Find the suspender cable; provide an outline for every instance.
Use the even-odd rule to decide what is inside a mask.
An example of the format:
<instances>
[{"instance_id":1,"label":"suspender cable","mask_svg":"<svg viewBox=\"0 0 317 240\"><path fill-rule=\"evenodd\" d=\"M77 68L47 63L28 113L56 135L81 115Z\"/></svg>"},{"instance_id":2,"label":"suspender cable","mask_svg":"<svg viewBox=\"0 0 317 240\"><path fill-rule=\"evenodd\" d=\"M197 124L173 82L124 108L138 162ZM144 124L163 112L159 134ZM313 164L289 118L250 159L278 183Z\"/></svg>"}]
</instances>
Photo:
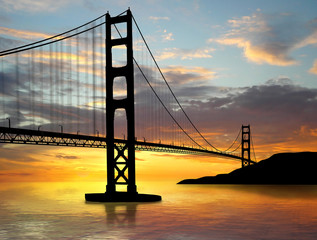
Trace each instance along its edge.
<instances>
[{"instance_id":1,"label":"suspender cable","mask_svg":"<svg viewBox=\"0 0 317 240\"><path fill-rule=\"evenodd\" d=\"M233 153L234 152L241 147L242 143L240 143L235 149L228 153Z\"/></svg>"},{"instance_id":2,"label":"suspender cable","mask_svg":"<svg viewBox=\"0 0 317 240\"><path fill-rule=\"evenodd\" d=\"M236 138L230 146L225 150L222 152L226 152L230 150L236 142L239 137L241 133L242 129L240 127L240 130ZM232 151L233 152L236 150Z\"/></svg>"},{"instance_id":3,"label":"suspender cable","mask_svg":"<svg viewBox=\"0 0 317 240\"><path fill-rule=\"evenodd\" d=\"M88 68L88 56L89 58L88 51L88 35L86 31L85 36L85 88L84 89L85 93L85 112L88 112L89 103L88 92L89 81ZM87 134L91 133L89 131L90 126L89 121L87 118L87 116L85 116L85 124L89 124L85 127L87 127Z\"/></svg>"},{"instance_id":4,"label":"suspender cable","mask_svg":"<svg viewBox=\"0 0 317 240\"><path fill-rule=\"evenodd\" d=\"M27 107L29 107L28 111L29 109L28 117L30 118L32 115L32 89L31 85L32 79L31 75L32 67L31 67L32 65L31 60L32 60L29 56L28 59L28 87L28 100L29 106Z\"/></svg>"},{"instance_id":5,"label":"suspender cable","mask_svg":"<svg viewBox=\"0 0 317 240\"><path fill-rule=\"evenodd\" d=\"M93 27L92 32L92 69L93 87L93 134L96 134L96 68L95 63L96 65L95 44L95 30ZM93 25L94 27L94 22Z\"/></svg>"},{"instance_id":6,"label":"suspender cable","mask_svg":"<svg viewBox=\"0 0 317 240\"><path fill-rule=\"evenodd\" d=\"M77 114L77 120L76 118L77 124L77 131L81 130L79 124L81 120L80 117L80 83L80 70L79 57L80 53L79 44L79 35L76 35L76 62L77 82L76 80L77 86L77 108L76 106Z\"/></svg>"},{"instance_id":7,"label":"suspender cable","mask_svg":"<svg viewBox=\"0 0 317 240\"><path fill-rule=\"evenodd\" d=\"M33 129L35 129L35 64L34 62L35 58L34 49L32 49L31 52L31 70L31 95L32 111L32 115Z\"/></svg>"},{"instance_id":8,"label":"suspender cable","mask_svg":"<svg viewBox=\"0 0 317 240\"><path fill-rule=\"evenodd\" d=\"M1 60L1 81L2 93L1 91L2 99L2 106L3 116L7 117L6 116L6 111L5 96L5 92L7 92L6 87L4 76L5 72L4 71L4 61L2 57Z\"/></svg>"},{"instance_id":9,"label":"suspender cable","mask_svg":"<svg viewBox=\"0 0 317 240\"><path fill-rule=\"evenodd\" d=\"M101 100L100 98L101 104L101 128L103 136L107 135L106 134L105 129L105 88L105 83L104 79L105 73L104 71L105 67L105 57L103 53L104 53L105 45L104 39L105 39L103 32L104 27L100 27L100 50L99 52L101 53L100 56L100 69L101 87Z\"/></svg>"},{"instance_id":10,"label":"suspender cable","mask_svg":"<svg viewBox=\"0 0 317 240\"><path fill-rule=\"evenodd\" d=\"M251 134L250 132L251 140L251 144L253 152L254 158L255 163L256 161L256 157L254 148L253 139Z\"/></svg>"},{"instance_id":11,"label":"suspender cable","mask_svg":"<svg viewBox=\"0 0 317 240\"><path fill-rule=\"evenodd\" d=\"M178 126L186 135L187 137L191 139L191 141L195 143L198 146L203 149L205 149L205 148L195 141L182 127L177 121L174 117L170 112L168 109L154 90L151 84L148 80L146 76L134 58L134 61L140 71L142 75L145 79L156 96L161 103L162 105L170 116Z\"/></svg>"},{"instance_id":12,"label":"suspender cable","mask_svg":"<svg viewBox=\"0 0 317 240\"><path fill-rule=\"evenodd\" d=\"M58 94L59 90L59 56L58 47L58 43L56 43L55 46L55 74L54 87L55 85L54 92L54 116L54 122L52 123L59 125L59 98ZM55 126L56 128L57 131L57 126Z\"/></svg>"},{"instance_id":13,"label":"suspender cable","mask_svg":"<svg viewBox=\"0 0 317 240\"><path fill-rule=\"evenodd\" d=\"M60 42L60 94L60 99L61 103L60 106L61 124L59 125L63 126L64 124L64 108L65 110L64 101L64 63L64 57L63 42Z\"/></svg>"},{"instance_id":14,"label":"suspender cable","mask_svg":"<svg viewBox=\"0 0 317 240\"><path fill-rule=\"evenodd\" d=\"M69 128L70 126L69 132L73 132L73 124L72 119L73 121L72 104L72 97L73 93L72 82L72 42L70 39L68 46L68 57L67 59L69 60L68 75L68 91L65 92L68 94L68 113L69 117L67 118L67 122L69 122Z\"/></svg>"},{"instance_id":15,"label":"suspender cable","mask_svg":"<svg viewBox=\"0 0 317 240\"><path fill-rule=\"evenodd\" d=\"M49 47L49 80L50 84L49 89L50 89L49 104L50 120L49 118L50 126L50 131L52 131L53 115L53 108L52 110L53 104L53 90L54 86L53 81L53 59L52 48L52 44L50 44Z\"/></svg>"},{"instance_id":16,"label":"suspender cable","mask_svg":"<svg viewBox=\"0 0 317 240\"><path fill-rule=\"evenodd\" d=\"M18 128L20 121L20 94L19 89L20 85L19 80L19 54L17 53L15 57L16 61L16 65L15 69L16 71L16 108L17 106L16 113L16 120L15 120L17 125L16 125ZM11 124L12 126L12 123Z\"/></svg>"},{"instance_id":17,"label":"suspender cable","mask_svg":"<svg viewBox=\"0 0 317 240\"><path fill-rule=\"evenodd\" d=\"M55 46L54 54L55 58L54 75L54 85L53 98L54 103L53 104L53 116L54 120L53 122L55 130L57 131L57 125L59 124L58 119L59 121L59 100L58 93L59 89L58 85L59 73L59 56L58 47L58 43L56 43Z\"/></svg>"},{"instance_id":18,"label":"suspender cable","mask_svg":"<svg viewBox=\"0 0 317 240\"><path fill-rule=\"evenodd\" d=\"M44 82L44 78L43 59L43 49L41 46L40 51L40 64L39 62L40 68L40 96L39 107L40 115L41 125L43 122L43 112L44 96L43 91L44 87L43 86Z\"/></svg>"},{"instance_id":19,"label":"suspender cable","mask_svg":"<svg viewBox=\"0 0 317 240\"><path fill-rule=\"evenodd\" d=\"M59 59L58 47L58 43L57 43L53 46L55 46L54 55L55 60L54 67L54 78L53 101L53 122L54 126L53 129L55 129L55 127L57 132L57 126L59 124L58 120L59 114L58 107L59 109L58 102L58 88L59 68L59 64L58 57Z\"/></svg>"}]
</instances>

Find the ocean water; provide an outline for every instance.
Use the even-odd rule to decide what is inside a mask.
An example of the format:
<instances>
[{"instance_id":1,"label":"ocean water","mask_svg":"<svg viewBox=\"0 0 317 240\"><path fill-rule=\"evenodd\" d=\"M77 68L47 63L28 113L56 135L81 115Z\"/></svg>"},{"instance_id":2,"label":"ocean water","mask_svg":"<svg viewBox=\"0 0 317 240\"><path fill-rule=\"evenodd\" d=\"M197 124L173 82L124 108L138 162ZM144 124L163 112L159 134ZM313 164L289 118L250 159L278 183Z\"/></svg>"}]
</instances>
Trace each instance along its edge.
<instances>
[{"instance_id":1,"label":"ocean water","mask_svg":"<svg viewBox=\"0 0 317 240\"><path fill-rule=\"evenodd\" d=\"M83 194L91 192L103 192L106 183L77 183L1 183L0 190L0 239L163 239L199 239L232 240L239 239L243 240L252 239L301 239L317 239L317 186L253 186L231 185L177 185L173 182L144 182L138 183L138 192L143 193L161 194L163 201L155 203L86 203Z\"/></svg>"}]
</instances>

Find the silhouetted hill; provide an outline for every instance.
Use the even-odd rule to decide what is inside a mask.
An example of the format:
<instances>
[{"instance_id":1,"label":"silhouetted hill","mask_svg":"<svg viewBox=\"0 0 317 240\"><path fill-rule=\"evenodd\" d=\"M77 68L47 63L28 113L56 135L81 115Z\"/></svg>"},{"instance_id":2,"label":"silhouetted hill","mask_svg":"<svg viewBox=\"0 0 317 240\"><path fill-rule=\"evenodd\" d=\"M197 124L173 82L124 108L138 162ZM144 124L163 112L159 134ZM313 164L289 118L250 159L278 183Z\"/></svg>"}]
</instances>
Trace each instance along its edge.
<instances>
[{"instance_id":1,"label":"silhouetted hill","mask_svg":"<svg viewBox=\"0 0 317 240\"><path fill-rule=\"evenodd\" d=\"M257 164L235 170L227 174L220 174L216 176L211 176L194 179L187 179L180 182L177 184L317 184L317 152L301 152L299 153L282 153L276 154L265 160L261 161Z\"/></svg>"}]
</instances>

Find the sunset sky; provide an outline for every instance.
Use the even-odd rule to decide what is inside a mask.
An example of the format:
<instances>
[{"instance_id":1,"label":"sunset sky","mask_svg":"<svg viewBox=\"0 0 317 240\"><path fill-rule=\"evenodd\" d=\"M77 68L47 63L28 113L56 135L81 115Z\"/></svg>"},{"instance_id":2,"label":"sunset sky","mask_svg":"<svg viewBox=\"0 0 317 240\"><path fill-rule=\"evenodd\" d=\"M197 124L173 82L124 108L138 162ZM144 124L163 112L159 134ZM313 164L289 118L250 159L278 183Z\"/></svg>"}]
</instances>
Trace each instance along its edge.
<instances>
[{"instance_id":1,"label":"sunset sky","mask_svg":"<svg viewBox=\"0 0 317 240\"><path fill-rule=\"evenodd\" d=\"M257 160L262 160L277 152L317 151L317 2L313 0L260 0L164 1L149 0L143 1L113 0L43 0L39 1L23 0L0 0L0 51L17 46L8 38L24 44L54 35L76 27L108 12L114 16L130 8L165 76L180 101L186 107L186 111L198 128L218 148L225 149L235 138L242 124L250 124ZM54 147L0 144L0 181L102 181L106 180L105 149L100 149ZM203 157L152 153L137 153L137 179L152 180L171 179L178 180L222 173L238 168L242 164L237 161L207 156Z\"/></svg>"}]
</instances>

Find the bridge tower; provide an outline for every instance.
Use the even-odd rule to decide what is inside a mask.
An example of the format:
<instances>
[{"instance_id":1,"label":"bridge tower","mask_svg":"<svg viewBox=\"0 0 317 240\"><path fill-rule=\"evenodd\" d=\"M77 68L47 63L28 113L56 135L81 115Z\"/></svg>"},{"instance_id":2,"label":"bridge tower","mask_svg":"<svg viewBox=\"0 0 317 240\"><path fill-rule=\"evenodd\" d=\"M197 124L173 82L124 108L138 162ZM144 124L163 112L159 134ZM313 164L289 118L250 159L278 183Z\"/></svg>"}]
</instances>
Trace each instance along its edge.
<instances>
[{"instance_id":1,"label":"bridge tower","mask_svg":"<svg viewBox=\"0 0 317 240\"><path fill-rule=\"evenodd\" d=\"M241 132L242 132L241 137L242 137L241 142L241 149L242 167L244 167L249 166L251 163L250 144L251 135L250 129L250 125L242 125Z\"/></svg>"},{"instance_id":2,"label":"bridge tower","mask_svg":"<svg viewBox=\"0 0 317 240\"><path fill-rule=\"evenodd\" d=\"M107 193L114 194L118 185L126 185L128 194L136 194L137 192L135 181L135 151L134 147L135 135L135 126L134 122L135 118L134 113L134 80L133 57L132 26L132 18L131 13L128 9L127 15L111 18L108 12L106 16L106 97L106 119L107 141ZM124 109L126 114L127 124L127 142L122 146L116 145L114 142L114 121L115 111L120 108ZM118 67L113 67L112 48L121 45L126 45L126 66ZM116 77L122 77L125 79L127 88L126 98L118 100L114 100L113 88L114 82ZM118 23L126 23L127 27L127 33L126 38L112 39L111 32L111 26Z\"/></svg>"},{"instance_id":3,"label":"bridge tower","mask_svg":"<svg viewBox=\"0 0 317 240\"><path fill-rule=\"evenodd\" d=\"M135 126L134 103L134 76L133 53L132 28L132 15L130 10L127 10L126 15L111 17L109 13L106 14L106 105L107 161L107 180L106 193L102 194L86 194L86 201L119 202L139 202L160 201L161 197L157 195L142 194L138 194L136 186L135 171ZM124 109L126 114L127 124L127 139L124 143L118 144L114 142L114 123L115 111L118 109ZM112 47L125 45L126 51L126 65L121 67L113 67ZM122 77L126 80L126 98L122 99L114 99L113 87L115 78ZM112 26L119 23L126 23L127 29L126 37L113 39L111 32ZM126 191L118 191L117 186L122 185L127 187Z\"/></svg>"}]
</instances>

